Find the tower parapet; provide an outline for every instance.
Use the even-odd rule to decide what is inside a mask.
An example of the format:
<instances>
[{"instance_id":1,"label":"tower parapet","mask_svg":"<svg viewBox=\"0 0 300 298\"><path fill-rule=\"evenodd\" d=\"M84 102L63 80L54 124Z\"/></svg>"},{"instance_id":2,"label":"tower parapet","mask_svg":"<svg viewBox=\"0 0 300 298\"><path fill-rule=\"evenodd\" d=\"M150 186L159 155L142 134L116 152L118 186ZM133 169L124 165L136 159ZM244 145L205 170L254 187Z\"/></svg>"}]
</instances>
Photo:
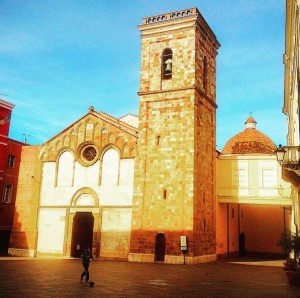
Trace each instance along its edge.
<instances>
[{"instance_id":1,"label":"tower parapet","mask_svg":"<svg viewBox=\"0 0 300 298\"><path fill-rule=\"evenodd\" d=\"M199 12L197 8L189 8L191 9L186 9L169 13L162 14L154 16L148 17L143 18L143 24L147 24L159 22L164 21L171 20L183 17L185 17L193 15L200 13Z\"/></svg>"}]
</instances>

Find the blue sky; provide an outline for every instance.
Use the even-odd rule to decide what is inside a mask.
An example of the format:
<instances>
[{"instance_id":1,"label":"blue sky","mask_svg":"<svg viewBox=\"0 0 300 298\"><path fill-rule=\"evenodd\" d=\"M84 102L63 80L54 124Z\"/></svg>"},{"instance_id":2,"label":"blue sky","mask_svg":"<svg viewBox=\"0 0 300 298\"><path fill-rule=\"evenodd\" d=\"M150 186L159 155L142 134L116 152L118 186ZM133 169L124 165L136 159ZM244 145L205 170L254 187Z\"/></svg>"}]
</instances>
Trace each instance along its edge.
<instances>
[{"instance_id":1,"label":"blue sky","mask_svg":"<svg viewBox=\"0 0 300 298\"><path fill-rule=\"evenodd\" d=\"M192 7L198 8L216 35L221 45L217 59L217 148L221 149L231 137L245 128L244 123L250 111L258 123L256 128L269 136L277 144L286 142L286 120L282 113L283 99L283 65L285 18L285 0L279 0L204 0L194 1L132 0L128 1L116 0L50 0L0 0L0 98L17 105L13 111L10 133L11 138L22 141L26 137L28 143L35 144L44 142L87 113L90 104L98 111L103 111L115 117L120 117L128 113L138 114L139 99L137 93L139 88L140 42L138 26L145 17Z\"/></svg>"}]
</instances>

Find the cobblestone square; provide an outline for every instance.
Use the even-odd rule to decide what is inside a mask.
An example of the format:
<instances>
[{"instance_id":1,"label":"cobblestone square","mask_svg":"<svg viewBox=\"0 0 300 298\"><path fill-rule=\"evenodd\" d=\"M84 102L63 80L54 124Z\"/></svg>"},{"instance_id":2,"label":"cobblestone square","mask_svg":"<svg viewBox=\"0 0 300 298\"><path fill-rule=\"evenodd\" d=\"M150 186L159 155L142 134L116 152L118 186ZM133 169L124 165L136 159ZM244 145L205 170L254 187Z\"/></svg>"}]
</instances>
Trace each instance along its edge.
<instances>
[{"instance_id":1,"label":"cobblestone square","mask_svg":"<svg viewBox=\"0 0 300 298\"><path fill-rule=\"evenodd\" d=\"M93 261L90 266L90 279L95 282L95 286L91 288L80 282L80 275L82 271L81 261L77 259L49 259L35 258L31 259L11 258L1 258L0 263L1 268L0 273L0 297L7 297L300 297L300 288L292 288L288 285L286 277L279 261L271 262L245 262L250 265L225 260L197 265L171 265L156 263L135 263L112 261Z\"/></svg>"}]
</instances>

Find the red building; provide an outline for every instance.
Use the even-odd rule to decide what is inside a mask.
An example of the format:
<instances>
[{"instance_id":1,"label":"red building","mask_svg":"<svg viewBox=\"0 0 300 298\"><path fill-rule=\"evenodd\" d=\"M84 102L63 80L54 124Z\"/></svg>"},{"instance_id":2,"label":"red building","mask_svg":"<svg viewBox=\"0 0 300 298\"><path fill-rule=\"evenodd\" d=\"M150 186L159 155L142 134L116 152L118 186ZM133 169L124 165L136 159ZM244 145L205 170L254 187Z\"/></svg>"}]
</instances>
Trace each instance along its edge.
<instances>
[{"instance_id":1,"label":"red building","mask_svg":"<svg viewBox=\"0 0 300 298\"><path fill-rule=\"evenodd\" d=\"M10 236L12 228L15 204L16 193L17 187L19 170L21 151L24 144L20 142L8 138L11 114L14 107L14 105L10 103L0 99L0 254L7 254Z\"/></svg>"}]
</instances>

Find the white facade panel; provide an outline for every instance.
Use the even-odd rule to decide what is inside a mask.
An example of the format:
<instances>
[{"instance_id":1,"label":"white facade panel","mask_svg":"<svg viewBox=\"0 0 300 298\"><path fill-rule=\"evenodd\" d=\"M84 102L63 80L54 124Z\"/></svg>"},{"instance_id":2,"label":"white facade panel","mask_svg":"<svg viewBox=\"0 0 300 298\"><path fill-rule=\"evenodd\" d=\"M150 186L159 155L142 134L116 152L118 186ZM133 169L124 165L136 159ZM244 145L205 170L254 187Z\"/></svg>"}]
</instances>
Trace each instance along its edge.
<instances>
[{"instance_id":1,"label":"white facade panel","mask_svg":"<svg viewBox=\"0 0 300 298\"><path fill-rule=\"evenodd\" d=\"M134 159L125 159L120 161L120 175L119 184L120 186L125 185L133 185L134 173Z\"/></svg>"},{"instance_id":2,"label":"white facade panel","mask_svg":"<svg viewBox=\"0 0 300 298\"><path fill-rule=\"evenodd\" d=\"M38 240L37 251L41 253L48 253L63 254L65 225L66 211L65 209L40 209L39 220L39 236Z\"/></svg>"},{"instance_id":3,"label":"white facade panel","mask_svg":"<svg viewBox=\"0 0 300 298\"><path fill-rule=\"evenodd\" d=\"M43 163L42 174L42 179L41 184L42 182L42 188L41 186L42 191L48 188L53 188L55 184L56 162L47 162L45 163Z\"/></svg>"},{"instance_id":4,"label":"white facade panel","mask_svg":"<svg viewBox=\"0 0 300 298\"><path fill-rule=\"evenodd\" d=\"M102 161L102 174L101 185L105 185L116 186L118 185L119 165L119 156L116 150L111 148L104 153Z\"/></svg>"},{"instance_id":5,"label":"white facade panel","mask_svg":"<svg viewBox=\"0 0 300 298\"><path fill-rule=\"evenodd\" d=\"M97 162L91 166L85 167L87 166L82 166L80 163L76 162L75 165L74 182L74 186L89 186L93 187L98 186L100 164L99 161Z\"/></svg>"}]
</instances>

